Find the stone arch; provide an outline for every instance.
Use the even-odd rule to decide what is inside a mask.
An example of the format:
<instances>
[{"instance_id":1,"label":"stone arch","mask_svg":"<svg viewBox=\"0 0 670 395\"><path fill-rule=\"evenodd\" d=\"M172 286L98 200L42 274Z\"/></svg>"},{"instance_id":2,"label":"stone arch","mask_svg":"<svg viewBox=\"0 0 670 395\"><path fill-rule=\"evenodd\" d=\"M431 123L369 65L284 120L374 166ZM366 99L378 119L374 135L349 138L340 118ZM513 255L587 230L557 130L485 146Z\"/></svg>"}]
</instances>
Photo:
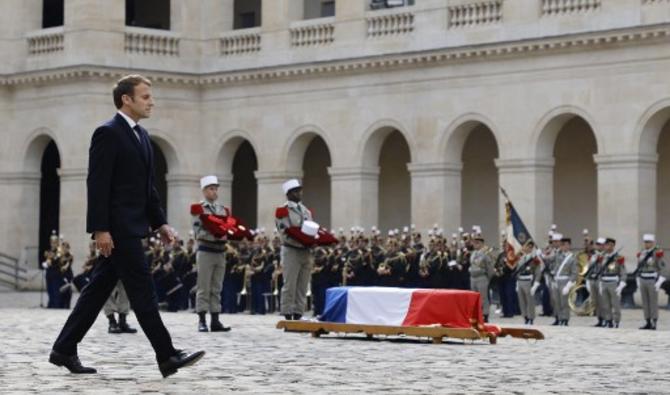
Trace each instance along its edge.
<instances>
[{"instance_id":1,"label":"stone arch","mask_svg":"<svg viewBox=\"0 0 670 395\"><path fill-rule=\"evenodd\" d=\"M302 170L304 156L309 146L315 138L319 137L324 141L329 153L331 162L334 162L332 144L328 135L322 129L315 125L311 124L302 126L295 130L288 139L282 150L282 155L280 161L288 172L298 172Z\"/></svg>"},{"instance_id":2,"label":"stone arch","mask_svg":"<svg viewBox=\"0 0 670 395\"><path fill-rule=\"evenodd\" d=\"M465 144L472 131L480 126L486 127L491 133L495 139L498 150L498 154L500 157L500 140L498 135L497 128L491 119L482 114L473 112L469 112L462 115L453 120L442 135L438 145L440 154L443 155L447 162L460 163L462 159L462 155Z\"/></svg>"},{"instance_id":3,"label":"stone arch","mask_svg":"<svg viewBox=\"0 0 670 395\"><path fill-rule=\"evenodd\" d=\"M381 149L388 136L395 131L398 131L403 137L409 148L410 162L416 158L416 146L406 128L399 122L392 119L382 119L372 124L365 132L362 138L357 157L357 163L361 163L362 167L372 168L376 168Z\"/></svg>"},{"instance_id":4,"label":"stone arch","mask_svg":"<svg viewBox=\"0 0 670 395\"><path fill-rule=\"evenodd\" d=\"M258 153L258 147L249 133L243 130L235 129L224 134L219 140L217 145L215 169L224 177L232 174L233 162L236 153L240 146L246 141L248 141L255 153ZM260 169L261 161L261 157L257 155L258 164Z\"/></svg>"},{"instance_id":5,"label":"stone arch","mask_svg":"<svg viewBox=\"0 0 670 395\"><path fill-rule=\"evenodd\" d=\"M62 160L62 150L56 135L49 128L37 128L26 139L24 144L22 159L23 157L23 171L30 172L39 172L40 170L42 156L46 148L51 141L54 141L58 150L59 155Z\"/></svg>"},{"instance_id":6,"label":"stone arch","mask_svg":"<svg viewBox=\"0 0 670 395\"><path fill-rule=\"evenodd\" d=\"M553 156L554 146L559 133L568 122L576 117L583 119L589 126L596 140L596 152L602 151L602 139L598 131L597 125L594 118L584 109L570 105L566 105L557 107L547 112L537 123L531 137L531 142L530 146L534 151L532 156L539 158L545 158Z\"/></svg>"}]
</instances>

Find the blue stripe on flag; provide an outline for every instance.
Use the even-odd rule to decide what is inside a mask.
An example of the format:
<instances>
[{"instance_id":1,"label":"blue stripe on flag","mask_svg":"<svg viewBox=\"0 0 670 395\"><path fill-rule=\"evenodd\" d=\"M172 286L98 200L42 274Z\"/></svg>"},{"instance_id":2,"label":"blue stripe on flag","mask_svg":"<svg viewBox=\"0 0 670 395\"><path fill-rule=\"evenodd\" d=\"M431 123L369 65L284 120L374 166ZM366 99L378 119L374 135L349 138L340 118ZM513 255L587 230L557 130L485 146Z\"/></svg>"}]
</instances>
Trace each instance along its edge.
<instances>
[{"instance_id":1,"label":"blue stripe on flag","mask_svg":"<svg viewBox=\"0 0 670 395\"><path fill-rule=\"evenodd\" d=\"M320 318L320 321L345 323L346 321L348 287L333 287L326 290L326 302L324 311Z\"/></svg>"}]
</instances>

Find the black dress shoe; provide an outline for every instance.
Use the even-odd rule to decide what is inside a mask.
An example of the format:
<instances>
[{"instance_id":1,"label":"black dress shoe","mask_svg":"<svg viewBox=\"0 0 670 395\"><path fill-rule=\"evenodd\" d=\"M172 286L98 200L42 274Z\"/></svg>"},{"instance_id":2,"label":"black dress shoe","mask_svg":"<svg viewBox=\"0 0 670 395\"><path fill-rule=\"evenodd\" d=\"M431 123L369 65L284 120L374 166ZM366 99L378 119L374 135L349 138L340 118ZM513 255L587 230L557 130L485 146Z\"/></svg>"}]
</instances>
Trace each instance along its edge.
<instances>
[{"instance_id":1,"label":"black dress shoe","mask_svg":"<svg viewBox=\"0 0 670 395\"><path fill-rule=\"evenodd\" d=\"M285 320L289 320L289 321L293 319L293 316L290 314L286 314L284 315L285 319Z\"/></svg>"},{"instance_id":2,"label":"black dress shoe","mask_svg":"<svg viewBox=\"0 0 670 395\"><path fill-rule=\"evenodd\" d=\"M298 321L302 319L302 315L300 314L293 314L292 319L293 320L294 320Z\"/></svg>"},{"instance_id":3,"label":"black dress shoe","mask_svg":"<svg viewBox=\"0 0 670 395\"><path fill-rule=\"evenodd\" d=\"M189 355L188 355L183 351L177 349L177 354L171 357L167 360L159 364L159 369L164 378L169 376L177 372L181 368L190 366L194 364L204 356L205 352L203 351L198 351Z\"/></svg>"},{"instance_id":4,"label":"black dress shoe","mask_svg":"<svg viewBox=\"0 0 670 395\"><path fill-rule=\"evenodd\" d=\"M58 352L54 350L52 350L49 358L49 362L57 366L62 367L66 367L71 373L78 374L88 374L97 373L96 369L88 367L83 366L80 361L77 355L65 355Z\"/></svg>"},{"instance_id":5,"label":"black dress shoe","mask_svg":"<svg viewBox=\"0 0 670 395\"><path fill-rule=\"evenodd\" d=\"M224 326L221 322L217 321L210 323L210 328L211 332L227 332L231 330L231 327Z\"/></svg>"}]
</instances>

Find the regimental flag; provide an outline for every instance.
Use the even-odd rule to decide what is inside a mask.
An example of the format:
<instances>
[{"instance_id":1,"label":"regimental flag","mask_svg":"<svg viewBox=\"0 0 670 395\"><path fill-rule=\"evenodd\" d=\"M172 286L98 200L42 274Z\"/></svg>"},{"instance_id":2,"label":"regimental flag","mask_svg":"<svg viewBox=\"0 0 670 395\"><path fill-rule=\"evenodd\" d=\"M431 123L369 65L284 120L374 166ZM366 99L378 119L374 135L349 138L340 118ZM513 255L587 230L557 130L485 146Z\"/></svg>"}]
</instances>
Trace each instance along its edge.
<instances>
[{"instance_id":1,"label":"regimental flag","mask_svg":"<svg viewBox=\"0 0 670 395\"><path fill-rule=\"evenodd\" d=\"M506 201L505 205L506 209L506 235L504 247L508 266L515 267L521 257L518 255L522 248L527 242L532 240L532 236L531 236L518 213L509 199L508 195L502 187L501 190Z\"/></svg>"}]
</instances>

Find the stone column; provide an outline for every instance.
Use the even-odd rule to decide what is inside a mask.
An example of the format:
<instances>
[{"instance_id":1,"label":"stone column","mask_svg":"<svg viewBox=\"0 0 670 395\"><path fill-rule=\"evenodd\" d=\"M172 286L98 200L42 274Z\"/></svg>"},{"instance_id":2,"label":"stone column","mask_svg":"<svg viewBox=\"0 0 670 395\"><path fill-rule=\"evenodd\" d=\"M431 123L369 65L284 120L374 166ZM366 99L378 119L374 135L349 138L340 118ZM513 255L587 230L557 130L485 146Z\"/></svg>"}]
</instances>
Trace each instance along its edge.
<instances>
[{"instance_id":1,"label":"stone column","mask_svg":"<svg viewBox=\"0 0 670 395\"><path fill-rule=\"evenodd\" d=\"M36 269L38 261L39 228L40 186L41 174L37 172L2 172L0 176L0 195L3 199L6 209L0 210L0 231L3 236L0 240L0 251L13 257L19 258L23 249L27 247L32 251L28 257L28 264L30 269Z\"/></svg>"},{"instance_id":2,"label":"stone column","mask_svg":"<svg viewBox=\"0 0 670 395\"><path fill-rule=\"evenodd\" d=\"M626 258L626 265L629 272L634 270L636 266L635 255L641 244L640 240L643 233L650 232L654 233L656 225L656 168L659 156L655 155L622 154L612 155L594 155L598 173L598 220L599 234L617 239L617 247L623 247L622 253Z\"/></svg>"},{"instance_id":3,"label":"stone column","mask_svg":"<svg viewBox=\"0 0 670 395\"><path fill-rule=\"evenodd\" d=\"M553 220L553 178L554 158L549 159L499 159L495 161L499 174L499 183L506 191L528 230L539 245L543 245L547 237L547 232ZM500 199L501 203L501 225L505 223L505 216L504 199Z\"/></svg>"},{"instance_id":4,"label":"stone column","mask_svg":"<svg viewBox=\"0 0 670 395\"><path fill-rule=\"evenodd\" d=\"M166 175L167 187L167 202L168 222L179 234L180 238L187 239L191 226L190 205L201 200L202 196L199 192L199 176L190 174L173 174L169 173Z\"/></svg>"},{"instance_id":5,"label":"stone column","mask_svg":"<svg viewBox=\"0 0 670 395\"><path fill-rule=\"evenodd\" d=\"M462 215L461 211L462 163L446 162L438 162L434 163L425 163L407 164L411 175L412 200L412 221L422 232L436 224L448 234L457 230L461 223Z\"/></svg>"},{"instance_id":6,"label":"stone column","mask_svg":"<svg viewBox=\"0 0 670 395\"><path fill-rule=\"evenodd\" d=\"M74 0L64 0L64 9L65 48L68 54L68 58L75 62L96 62L107 63L111 49L121 55L124 50L125 1ZM98 43L105 43L103 46Z\"/></svg>"},{"instance_id":7,"label":"stone column","mask_svg":"<svg viewBox=\"0 0 670 395\"><path fill-rule=\"evenodd\" d=\"M346 43L354 43L364 39L366 35L366 26L365 15L368 5L368 1L354 0L339 0L335 2L335 15L337 26L335 32L336 38L336 42L342 45L346 45Z\"/></svg>"},{"instance_id":8,"label":"stone column","mask_svg":"<svg viewBox=\"0 0 670 395\"><path fill-rule=\"evenodd\" d=\"M379 182L380 167L330 167L328 171L331 179L331 227L336 229L340 227L347 229L352 226L362 226L368 229L372 226L378 226Z\"/></svg>"},{"instance_id":9,"label":"stone column","mask_svg":"<svg viewBox=\"0 0 670 395\"><path fill-rule=\"evenodd\" d=\"M91 240L90 235L86 233L86 216L87 205L81 203L87 201L87 187L86 183L87 173L87 168L61 168L58 172L60 179L60 197L59 230L60 234L64 236L64 239L70 243L72 252L74 256L73 270L75 274L80 271L88 252L88 245Z\"/></svg>"},{"instance_id":10,"label":"stone column","mask_svg":"<svg viewBox=\"0 0 670 395\"><path fill-rule=\"evenodd\" d=\"M232 194L233 174L225 174L227 175L218 176L218 180L220 185L219 188L219 201L228 208L232 207Z\"/></svg>"},{"instance_id":11,"label":"stone column","mask_svg":"<svg viewBox=\"0 0 670 395\"><path fill-rule=\"evenodd\" d=\"M292 0L277 0L267 1L262 1L261 18L262 39L264 51L268 50L280 52L290 49L290 37L288 28L291 22L303 19L303 2Z\"/></svg>"},{"instance_id":12,"label":"stone column","mask_svg":"<svg viewBox=\"0 0 670 395\"><path fill-rule=\"evenodd\" d=\"M282 184L289 179L294 178L302 178L302 172L274 171L256 171L255 176L257 181L258 191L258 209L257 228L265 228L267 232L271 233L271 230L275 228L274 220L275 216L275 209L279 206L286 202L286 197L283 193L282 188Z\"/></svg>"}]
</instances>

